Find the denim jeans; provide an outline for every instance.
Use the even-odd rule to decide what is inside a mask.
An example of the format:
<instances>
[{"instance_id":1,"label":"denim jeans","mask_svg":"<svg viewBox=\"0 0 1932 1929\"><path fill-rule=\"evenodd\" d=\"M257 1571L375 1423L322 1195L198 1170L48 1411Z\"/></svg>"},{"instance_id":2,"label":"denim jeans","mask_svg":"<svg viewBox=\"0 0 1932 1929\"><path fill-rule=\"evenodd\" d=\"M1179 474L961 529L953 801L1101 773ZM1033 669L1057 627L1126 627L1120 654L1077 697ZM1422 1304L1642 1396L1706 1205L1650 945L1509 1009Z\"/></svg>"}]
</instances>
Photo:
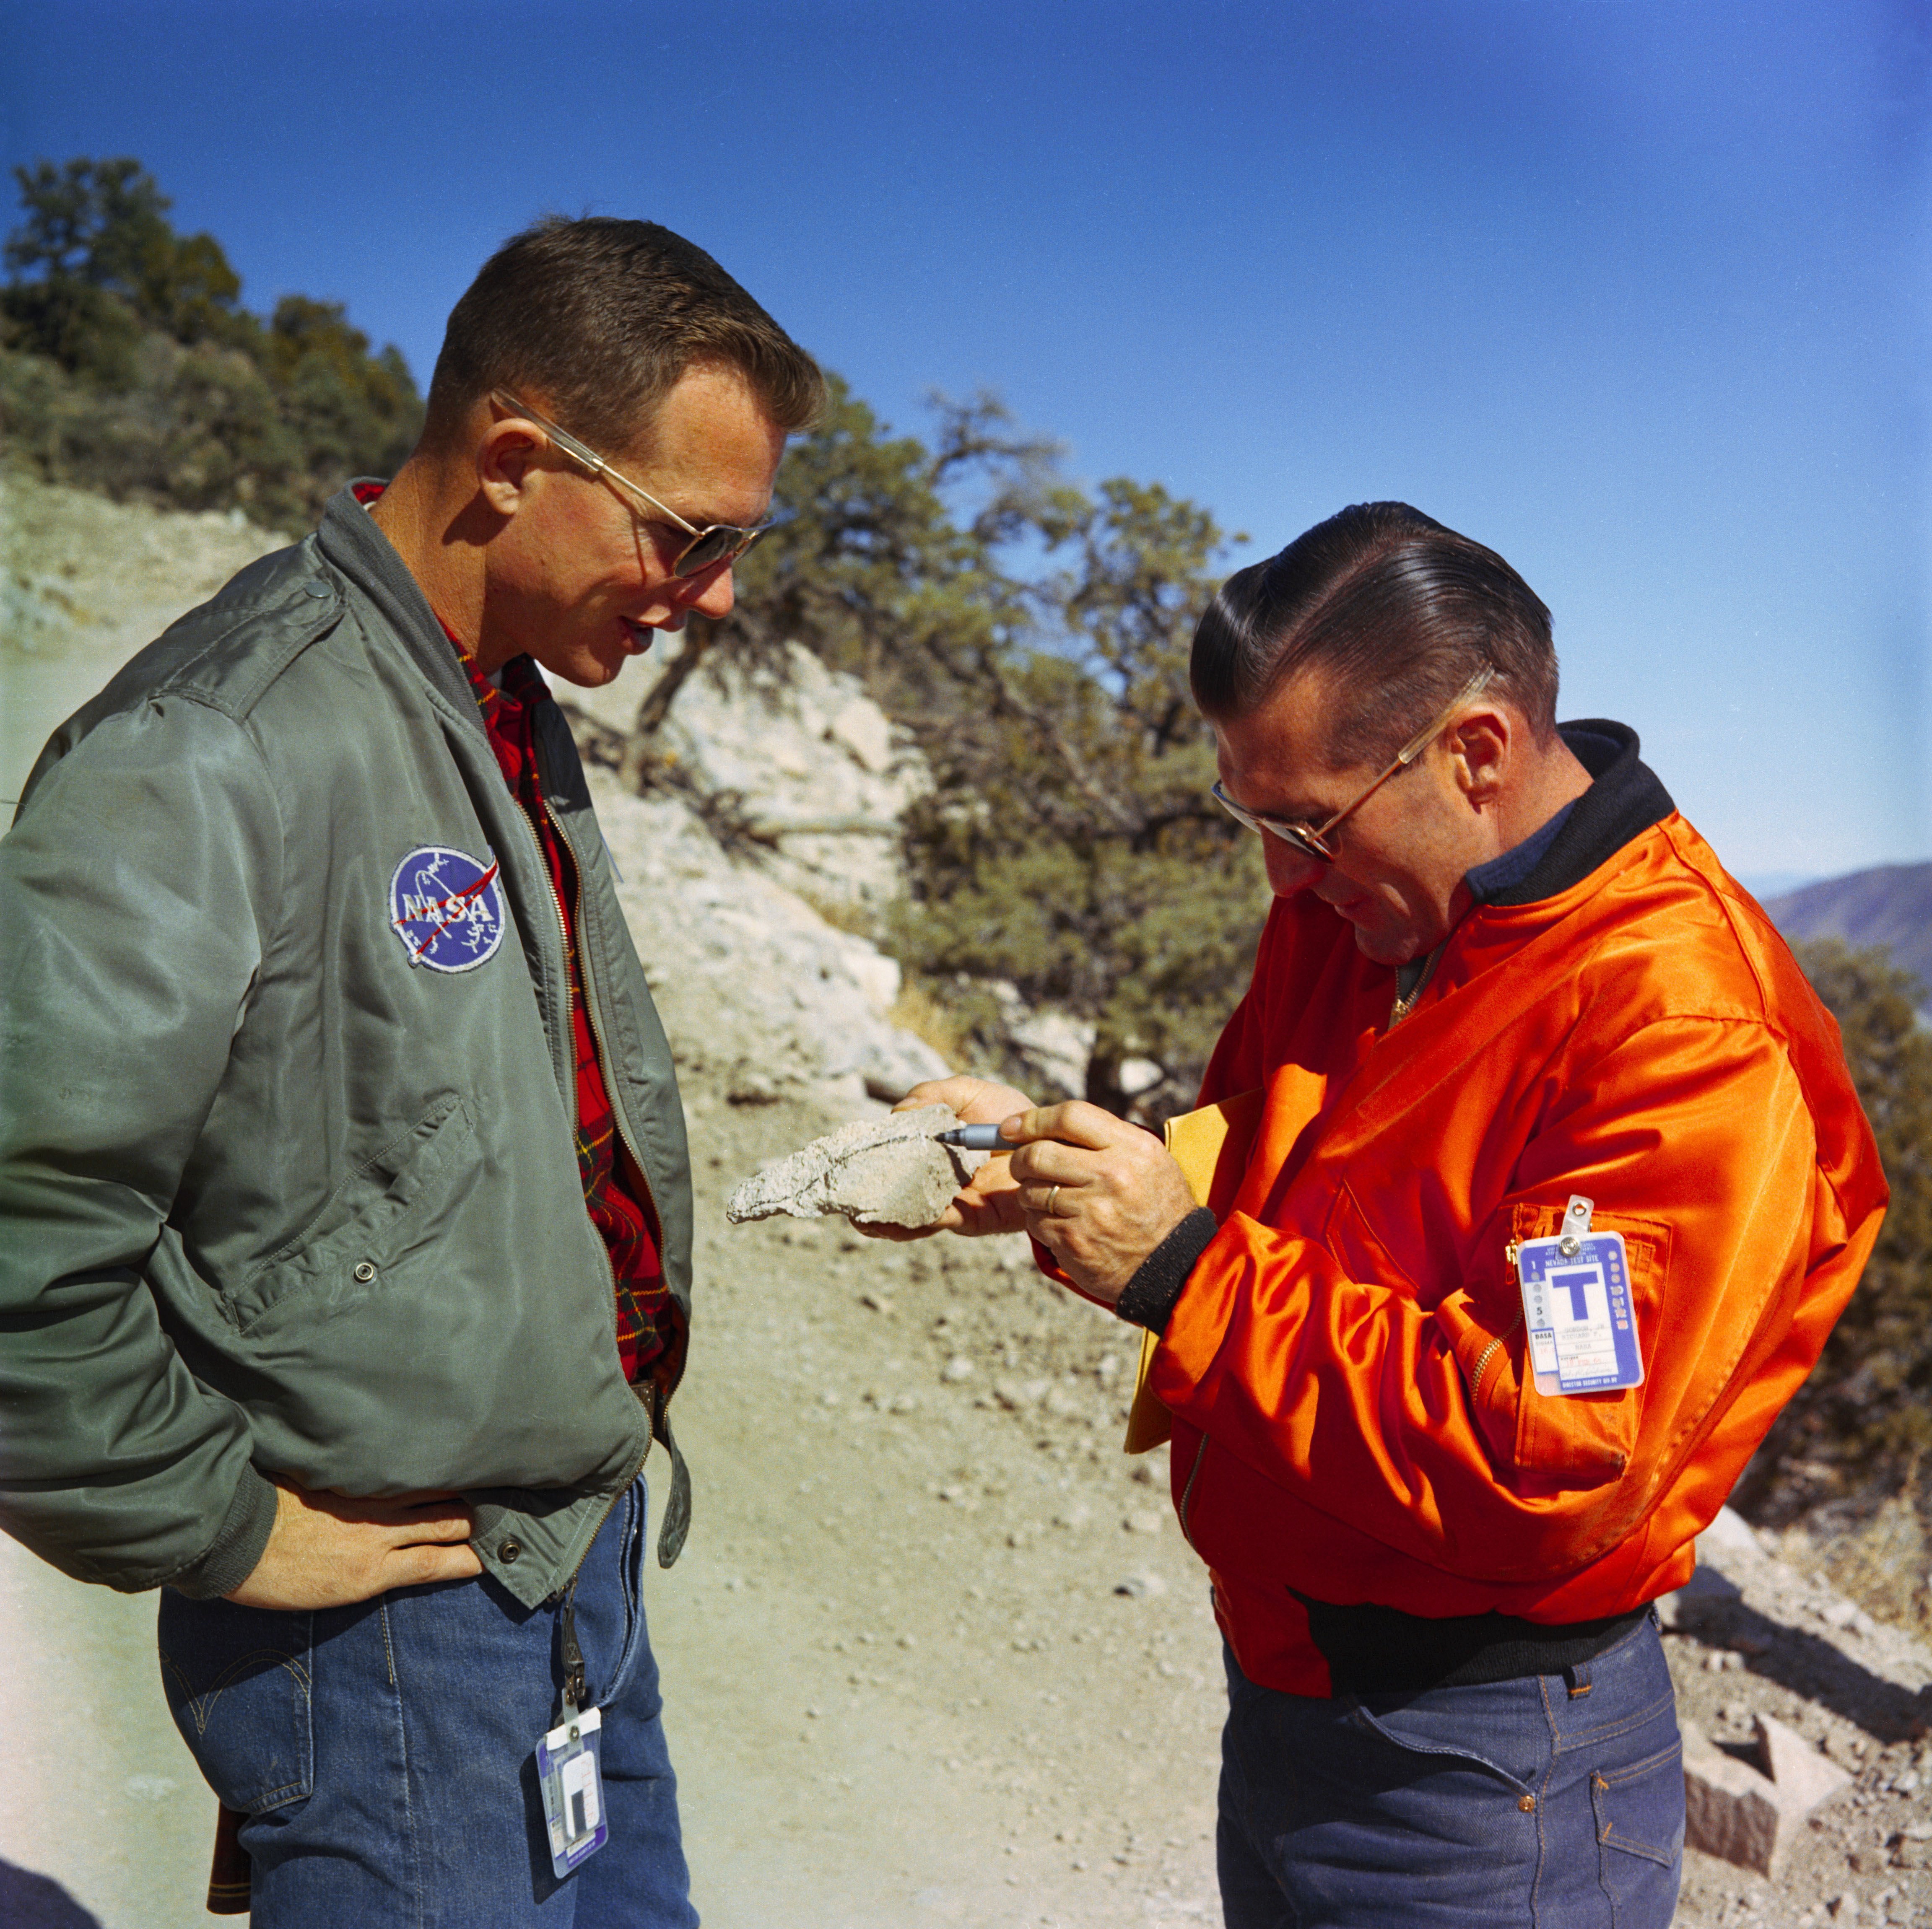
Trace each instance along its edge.
<instances>
[{"instance_id":1,"label":"denim jeans","mask_svg":"<svg viewBox=\"0 0 1932 1929\"><path fill-rule=\"evenodd\" d=\"M158 1629L164 1682L176 1723L216 1794L248 1817L240 1835L252 1864L254 1929L506 1929L528 1922L550 1929L692 1929L687 1872L640 1593L647 1496L640 1478L612 1509L580 1571L573 1608L590 1699L603 1711L602 1772L610 1841L562 1883L553 1875L532 1754L554 1718L560 1681L556 1605L526 1609L488 1577L403 1589L344 1609L284 1613L163 1593Z\"/></svg>"},{"instance_id":2,"label":"denim jeans","mask_svg":"<svg viewBox=\"0 0 1932 1929\"><path fill-rule=\"evenodd\" d=\"M1250 1683L1227 1654L1230 1704L1223 1744L1216 1856L1228 1929L1666 1929L1672 1916L1681 1872L1685 1799L1672 1688L1654 1619L1648 1619L1612 1648L1565 1673L1414 1692L1315 1700L1282 1694Z\"/></svg>"}]
</instances>

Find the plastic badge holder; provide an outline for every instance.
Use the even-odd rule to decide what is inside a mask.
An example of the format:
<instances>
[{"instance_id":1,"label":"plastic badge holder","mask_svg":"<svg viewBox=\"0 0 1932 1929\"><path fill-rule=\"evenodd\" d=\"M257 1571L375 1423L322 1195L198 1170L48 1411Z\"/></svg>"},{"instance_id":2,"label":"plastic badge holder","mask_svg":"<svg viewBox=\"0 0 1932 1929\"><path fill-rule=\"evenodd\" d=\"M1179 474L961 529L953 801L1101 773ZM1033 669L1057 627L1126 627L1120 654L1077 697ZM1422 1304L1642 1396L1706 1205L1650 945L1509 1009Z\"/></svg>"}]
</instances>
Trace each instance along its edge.
<instances>
[{"instance_id":1,"label":"plastic badge holder","mask_svg":"<svg viewBox=\"0 0 1932 1929\"><path fill-rule=\"evenodd\" d=\"M601 1716L594 1706L580 1713L566 1710L563 1721L545 1735L536 1749L536 1761L554 1872L560 1879L569 1874L608 1841L608 1826L601 1790Z\"/></svg>"},{"instance_id":2,"label":"plastic badge holder","mask_svg":"<svg viewBox=\"0 0 1932 1929\"><path fill-rule=\"evenodd\" d=\"M1576 1195L1568 1203L1562 1230L1557 1236L1522 1242L1516 1257L1536 1390L1544 1395L1566 1395L1624 1388L1642 1383L1643 1372L1635 1324L1624 1242L1618 1233L1589 1231L1593 1202Z\"/></svg>"}]
</instances>

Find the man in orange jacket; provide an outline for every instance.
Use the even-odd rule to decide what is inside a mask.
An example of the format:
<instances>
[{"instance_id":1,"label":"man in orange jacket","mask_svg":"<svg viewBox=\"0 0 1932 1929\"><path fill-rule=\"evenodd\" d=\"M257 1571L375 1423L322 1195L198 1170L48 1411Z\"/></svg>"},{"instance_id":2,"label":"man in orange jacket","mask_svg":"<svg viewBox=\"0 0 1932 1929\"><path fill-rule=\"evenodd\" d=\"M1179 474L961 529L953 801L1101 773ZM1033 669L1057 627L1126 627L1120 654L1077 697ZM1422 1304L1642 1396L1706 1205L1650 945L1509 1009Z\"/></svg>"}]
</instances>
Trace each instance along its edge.
<instances>
[{"instance_id":1,"label":"man in orange jacket","mask_svg":"<svg viewBox=\"0 0 1932 1929\"><path fill-rule=\"evenodd\" d=\"M1669 1923L1681 1871L1684 1796L1673 1697L1650 1603L1689 1576L1695 1540L1821 1348L1876 1237L1886 1188L1832 1023L1765 917L1682 816L1621 724L1558 725L1549 612L1503 559L1401 504L1348 509L1226 584L1196 630L1192 681L1217 741L1222 804L1262 837L1274 900L1250 990L1222 1035L1201 1096L1224 1110L1228 1137L1205 1209L1158 1141L1088 1104L1032 1109L1020 1093L959 1080L920 1089L980 1120L1006 1117L1012 1158L991 1161L951 1215L961 1231L1027 1227L1066 1284L1158 1334L1148 1383L1172 1415L1174 1496L1184 1532L1210 1568L1230 1684L1217 1850L1225 1910L1234 1928Z\"/></svg>"}]
</instances>

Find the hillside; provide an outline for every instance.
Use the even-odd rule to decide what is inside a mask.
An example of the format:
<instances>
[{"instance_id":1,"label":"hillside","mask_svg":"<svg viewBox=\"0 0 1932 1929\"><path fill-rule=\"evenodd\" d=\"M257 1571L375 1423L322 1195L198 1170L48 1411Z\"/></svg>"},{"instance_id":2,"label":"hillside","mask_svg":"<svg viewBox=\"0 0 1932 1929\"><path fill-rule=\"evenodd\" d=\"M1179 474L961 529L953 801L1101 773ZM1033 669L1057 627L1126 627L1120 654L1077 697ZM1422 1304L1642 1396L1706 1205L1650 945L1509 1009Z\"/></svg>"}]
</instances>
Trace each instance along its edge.
<instances>
[{"instance_id":1,"label":"hillside","mask_svg":"<svg viewBox=\"0 0 1932 1929\"><path fill-rule=\"evenodd\" d=\"M1932 1004L1932 862L1875 867L1824 881L1768 901L1765 907L1788 940L1838 936L1856 947L1888 946L1896 964L1913 972L1926 989L1924 1002Z\"/></svg>"}]
</instances>

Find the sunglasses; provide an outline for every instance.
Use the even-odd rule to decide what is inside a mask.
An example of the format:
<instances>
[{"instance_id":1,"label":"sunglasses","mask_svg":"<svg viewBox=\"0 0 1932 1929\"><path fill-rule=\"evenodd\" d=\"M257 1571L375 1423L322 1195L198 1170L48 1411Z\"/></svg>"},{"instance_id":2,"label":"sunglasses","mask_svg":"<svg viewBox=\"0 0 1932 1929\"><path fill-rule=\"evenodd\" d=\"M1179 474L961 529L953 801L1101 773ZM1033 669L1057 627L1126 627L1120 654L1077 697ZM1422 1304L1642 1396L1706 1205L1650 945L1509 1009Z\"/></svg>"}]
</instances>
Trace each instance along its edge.
<instances>
[{"instance_id":1,"label":"sunglasses","mask_svg":"<svg viewBox=\"0 0 1932 1929\"><path fill-rule=\"evenodd\" d=\"M1250 811L1229 797L1218 780L1211 787L1211 795L1239 822L1252 831L1270 834L1286 841L1305 855L1323 864L1334 862L1337 854L1328 841L1329 834L1357 810L1389 779L1412 763L1448 725L1458 709L1484 690L1496 673L1493 666L1486 666L1466 683L1439 714L1403 747L1395 758L1358 795L1318 826Z\"/></svg>"},{"instance_id":2,"label":"sunglasses","mask_svg":"<svg viewBox=\"0 0 1932 1929\"><path fill-rule=\"evenodd\" d=\"M672 562L669 574L674 579L686 578L741 556L771 525L769 520L749 528L717 523L700 529L614 468L578 439L500 388L492 392L493 402L538 427L565 454L586 470L593 479L606 480L641 500L692 538Z\"/></svg>"}]
</instances>

